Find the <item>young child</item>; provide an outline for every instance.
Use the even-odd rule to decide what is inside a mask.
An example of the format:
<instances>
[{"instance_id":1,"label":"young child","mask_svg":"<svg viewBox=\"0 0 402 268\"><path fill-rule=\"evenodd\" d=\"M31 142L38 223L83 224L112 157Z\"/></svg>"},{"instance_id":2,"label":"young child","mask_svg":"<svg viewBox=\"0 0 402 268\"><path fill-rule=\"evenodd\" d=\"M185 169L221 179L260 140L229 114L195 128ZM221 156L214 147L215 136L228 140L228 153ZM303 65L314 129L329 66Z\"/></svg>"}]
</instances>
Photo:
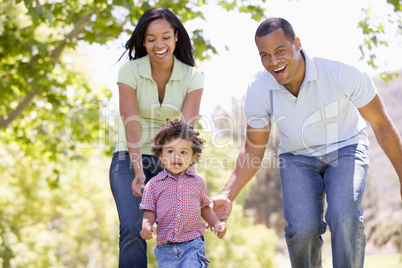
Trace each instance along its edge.
<instances>
[{"instance_id":1,"label":"young child","mask_svg":"<svg viewBox=\"0 0 402 268\"><path fill-rule=\"evenodd\" d=\"M176 120L172 121L167 119L158 133L154 136L152 151L160 160L165 169L150 180L145 187L140 208L144 212L141 238L149 240L156 233L157 246L154 251L159 267L208 267L210 262L205 253L206 246L204 240L205 224L200 217L205 219L219 238L223 238L226 232L225 224L220 222L210 205L211 201L207 198L207 188L204 180L193 172L191 167L199 158L202 151L204 140L198 137L199 133L182 121ZM153 225L156 221L157 225L156 231Z\"/></svg>"}]
</instances>

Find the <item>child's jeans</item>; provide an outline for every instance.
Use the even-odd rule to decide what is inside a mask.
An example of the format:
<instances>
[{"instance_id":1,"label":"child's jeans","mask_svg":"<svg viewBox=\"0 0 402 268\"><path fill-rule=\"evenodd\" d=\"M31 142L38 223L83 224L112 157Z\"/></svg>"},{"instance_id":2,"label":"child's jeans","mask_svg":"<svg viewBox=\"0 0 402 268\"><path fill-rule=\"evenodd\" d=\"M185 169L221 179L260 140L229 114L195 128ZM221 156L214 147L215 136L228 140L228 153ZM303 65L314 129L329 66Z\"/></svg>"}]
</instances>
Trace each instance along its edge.
<instances>
[{"instance_id":1,"label":"child's jeans","mask_svg":"<svg viewBox=\"0 0 402 268\"><path fill-rule=\"evenodd\" d=\"M204 237L200 237L193 240L185 242L177 243L171 243L169 242L165 244L159 245L155 248L154 252L158 263L158 267L169 268L182 268L189 267L193 268L204 267L209 267L210 260L206 256L205 252L206 248Z\"/></svg>"}]
</instances>

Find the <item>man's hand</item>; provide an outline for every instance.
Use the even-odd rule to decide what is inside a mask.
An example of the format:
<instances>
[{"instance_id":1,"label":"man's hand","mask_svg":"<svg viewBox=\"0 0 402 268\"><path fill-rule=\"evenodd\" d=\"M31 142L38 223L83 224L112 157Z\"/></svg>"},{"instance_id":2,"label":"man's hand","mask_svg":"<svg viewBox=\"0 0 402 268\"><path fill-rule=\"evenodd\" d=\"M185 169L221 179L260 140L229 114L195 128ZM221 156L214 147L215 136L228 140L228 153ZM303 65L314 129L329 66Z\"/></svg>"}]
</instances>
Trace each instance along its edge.
<instances>
[{"instance_id":1,"label":"man's hand","mask_svg":"<svg viewBox=\"0 0 402 268\"><path fill-rule=\"evenodd\" d=\"M226 223L229 216L231 212L232 208L232 202L228 197L221 194L213 198L212 199L211 207L212 207L215 213L221 222L222 222Z\"/></svg>"},{"instance_id":2,"label":"man's hand","mask_svg":"<svg viewBox=\"0 0 402 268\"><path fill-rule=\"evenodd\" d=\"M142 197L142 195L141 190L144 188L145 184L145 175L143 174L139 174L137 177L137 174L132 182L132 186L131 184L133 195L137 197Z\"/></svg>"}]
</instances>

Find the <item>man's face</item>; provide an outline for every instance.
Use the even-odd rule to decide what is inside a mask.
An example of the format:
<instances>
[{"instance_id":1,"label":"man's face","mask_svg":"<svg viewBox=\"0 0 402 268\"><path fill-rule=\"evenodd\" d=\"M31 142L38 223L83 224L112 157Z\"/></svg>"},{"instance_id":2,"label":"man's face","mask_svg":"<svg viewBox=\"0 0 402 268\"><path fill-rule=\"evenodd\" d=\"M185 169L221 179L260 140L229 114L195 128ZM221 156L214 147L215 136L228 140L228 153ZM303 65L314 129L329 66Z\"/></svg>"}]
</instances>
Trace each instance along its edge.
<instances>
[{"instance_id":1,"label":"man's face","mask_svg":"<svg viewBox=\"0 0 402 268\"><path fill-rule=\"evenodd\" d=\"M294 42L286 38L282 29L278 29L268 35L260 37L256 37L256 42L260 57L261 57L261 61L265 69L272 74L279 84L283 85L286 88L296 85L304 79L304 68L300 68L301 62L300 60L301 56L300 52L301 48L301 44L299 38L295 38Z\"/></svg>"}]
</instances>

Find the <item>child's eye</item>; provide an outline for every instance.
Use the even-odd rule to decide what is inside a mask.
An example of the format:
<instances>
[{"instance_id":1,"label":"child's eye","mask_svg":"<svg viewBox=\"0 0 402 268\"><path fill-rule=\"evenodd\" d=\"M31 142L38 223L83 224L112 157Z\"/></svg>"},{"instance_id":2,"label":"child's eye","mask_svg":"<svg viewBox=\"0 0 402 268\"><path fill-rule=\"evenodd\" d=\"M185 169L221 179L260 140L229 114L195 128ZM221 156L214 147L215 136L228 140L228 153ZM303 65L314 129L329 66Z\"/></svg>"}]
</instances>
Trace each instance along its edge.
<instances>
[{"instance_id":1,"label":"child's eye","mask_svg":"<svg viewBox=\"0 0 402 268\"><path fill-rule=\"evenodd\" d=\"M180 152L183 154L187 154L187 152L185 151Z\"/></svg>"},{"instance_id":2,"label":"child's eye","mask_svg":"<svg viewBox=\"0 0 402 268\"><path fill-rule=\"evenodd\" d=\"M173 150L168 150L167 153L171 154L172 152L173 154Z\"/></svg>"}]
</instances>

